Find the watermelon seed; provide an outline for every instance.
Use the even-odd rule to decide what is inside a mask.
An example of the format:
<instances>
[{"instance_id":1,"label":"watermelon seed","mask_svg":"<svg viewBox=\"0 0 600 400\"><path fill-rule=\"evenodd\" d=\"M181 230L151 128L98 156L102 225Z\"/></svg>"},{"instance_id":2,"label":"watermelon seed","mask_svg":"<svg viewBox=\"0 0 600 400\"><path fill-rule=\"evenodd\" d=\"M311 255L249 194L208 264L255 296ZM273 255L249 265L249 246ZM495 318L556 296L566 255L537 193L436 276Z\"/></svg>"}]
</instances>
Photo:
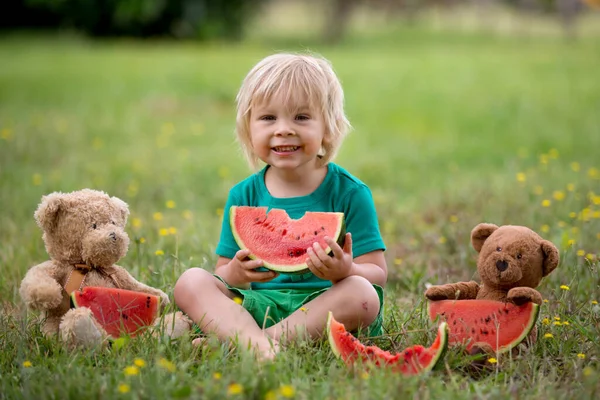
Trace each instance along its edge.
<instances>
[{"instance_id":1,"label":"watermelon seed","mask_svg":"<svg viewBox=\"0 0 600 400\"><path fill-rule=\"evenodd\" d=\"M475 334L476 330L475 332L475 328L472 328L471 330L472 334Z\"/></svg>"},{"instance_id":2,"label":"watermelon seed","mask_svg":"<svg viewBox=\"0 0 600 400\"><path fill-rule=\"evenodd\" d=\"M283 235L281 236L285 236L287 232L286 228L285 230L284 228L281 234Z\"/></svg>"},{"instance_id":3,"label":"watermelon seed","mask_svg":"<svg viewBox=\"0 0 600 400\"><path fill-rule=\"evenodd\" d=\"M314 234L315 236L319 234L318 233L317 231L314 231Z\"/></svg>"},{"instance_id":4,"label":"watermelon seed","mask_svg":"<svg viewBox=\"0 0 600 400\"><path fill-rule=\"evenodd\" d=\"M490 316L489 316L485 318L485 322L488 323L490 322L491 318Z\"/></svg>"},{"instance_id":5,"label":"watermelon seed","mask_svg":"<svg viewBox=\"0 0 600 400\"><path fill-rule=\"evenodd\" d=\"M300 240L300 236L298 236L297 235L296 240Z\"/></svg>"}]
</instances>

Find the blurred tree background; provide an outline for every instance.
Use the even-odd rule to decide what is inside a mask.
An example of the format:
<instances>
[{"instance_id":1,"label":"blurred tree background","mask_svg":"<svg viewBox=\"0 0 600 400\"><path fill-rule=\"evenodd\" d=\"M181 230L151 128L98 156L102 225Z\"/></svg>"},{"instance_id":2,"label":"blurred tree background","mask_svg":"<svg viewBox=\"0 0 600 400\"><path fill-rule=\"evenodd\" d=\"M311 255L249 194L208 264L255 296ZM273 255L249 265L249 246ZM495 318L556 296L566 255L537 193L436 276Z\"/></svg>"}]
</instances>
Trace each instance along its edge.
<instances>
[{"instance_id":1,"label":"blurred tree background","mask_svg":"<svg viewBox=\"0 0 600 400\"><path fill-rule=\"evenodd\" d=\"M74 30L95 37L107 37L122 36L143 38L152 37L166 37L205 40L219 39L232 40L242 39L251 21L259 14L285 4L300 3L316 21L320 22L320 40L330 43L336 43L343 39L351 23L357 14L368 12L384 15L388 22L393 19L400 20L407 24L413 24L425 15L454 13L458 9L470 8L476 10L478 19L489 21L495 19L496 11L500 9L523 16L542 15L548 17L561 26L564 34L571 37L576 35L578 21L581 16L595 9L600 9L600 0L307 0L303 1L295 0L14 0L0 12L0 30L31 29Z\"/></svg>"}]
</instances>

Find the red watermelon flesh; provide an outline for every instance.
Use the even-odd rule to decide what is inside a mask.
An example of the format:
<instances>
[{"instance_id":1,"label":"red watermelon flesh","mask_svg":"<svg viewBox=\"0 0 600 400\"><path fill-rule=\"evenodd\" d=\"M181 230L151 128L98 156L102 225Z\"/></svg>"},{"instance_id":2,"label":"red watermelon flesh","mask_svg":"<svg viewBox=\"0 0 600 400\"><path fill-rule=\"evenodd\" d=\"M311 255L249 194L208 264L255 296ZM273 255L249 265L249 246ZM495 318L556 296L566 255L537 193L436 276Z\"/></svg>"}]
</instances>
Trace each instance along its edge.
<instances>
[{"instance_id":1,"label":"red watermelon flesh","mask_svg":"<svg viewBox=\"0 0 600 400\"><path fill-rule=\"evenodd\" d=\"M357 364L372 365L379 367L389 367L395 372L405 375L417 375L431 370L442 358L447 348L448 338L448 330L445 323L439 324L437 337L429 349L417 344L405 349L401 352L393 354L376 346L366 346L345 329L344 325L336 321L330 312L328 316L327 330L330 345L334 354L345 362L347 366L351 367Z\"/></svg>"},{"instance_id":2,"label":"red watermelon flesh","mask_svg":"<svg viewBox=\"0 0 600 400\"><path fill-rule=\"evenodd\" d=\"M433 322L437 317L448 324L450 331L450 345L465 345L468 351L477 342L488 343L498 353L508 351L523 341L534 327L539 313L539 305L530 302L519 306L514 304L488 300L442 300L429 302L429 316Z\"/></svg>"},{"instance_id":3,"label":"red watermelon flesh","mask_svg":"<svg viewBox=\"0 0 600 400\"><path fill-rule=\"evenodd\" d=\"M146 327L152 325L159 312L160 297L141 292L113 288L97 287L86 287L81 290L74 291L71 295L72 302L76 308L87 307L91 310L96 320L112 338L117 338L123 334L134 336L140 332Z\"/></svg>"},{"instance_id":4,"label":"red watermelon flesh","mask_svg":"<svg viewBox=\"0 0 600 400\"><path fill-rule=\"evenodd\" d=\"M263 260L265 268L282 273L305 273L308 269L305 261L307 257L306 250L318 241L327 254L332 250L324 240L325 235L342 245L345 233L344 214L333 212L306 212L302 218L296 220L289 218L285 210L279 209L270 209L267 214L267 207L232 206L230 210L230 224L235 239L240 249L250 249L250 258Z\"/></svg>"}]
</instances>

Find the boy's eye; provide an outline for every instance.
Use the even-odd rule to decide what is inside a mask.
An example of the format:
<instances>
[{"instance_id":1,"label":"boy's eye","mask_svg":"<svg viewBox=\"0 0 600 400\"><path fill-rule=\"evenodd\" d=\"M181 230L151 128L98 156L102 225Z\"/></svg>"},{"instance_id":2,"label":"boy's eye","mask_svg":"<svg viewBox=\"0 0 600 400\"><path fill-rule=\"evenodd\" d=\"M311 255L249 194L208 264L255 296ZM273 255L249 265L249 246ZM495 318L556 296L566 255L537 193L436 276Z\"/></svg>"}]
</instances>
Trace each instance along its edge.
<instances>
[{"instance_id":1,"label":"boy's eye","mask_svg":"<svg viewBox=\"0 0 600 400\"><path fill-rule=\"evenodd\" d=\"M265 115L260 117L260 120L275 120L275 117L272 115Z\"/></svg>"},{"instance_id":2,"label":"boy's eye","mask_svg":"<svg viewBox=\"0 0 600 400\"><path fill-rule=\"evenodd\" d=\"M297 115L296 118L298 120L306 120L310 119L310 116L305 114L299 114L301 115Z\"/></svg>"}]
</instances>

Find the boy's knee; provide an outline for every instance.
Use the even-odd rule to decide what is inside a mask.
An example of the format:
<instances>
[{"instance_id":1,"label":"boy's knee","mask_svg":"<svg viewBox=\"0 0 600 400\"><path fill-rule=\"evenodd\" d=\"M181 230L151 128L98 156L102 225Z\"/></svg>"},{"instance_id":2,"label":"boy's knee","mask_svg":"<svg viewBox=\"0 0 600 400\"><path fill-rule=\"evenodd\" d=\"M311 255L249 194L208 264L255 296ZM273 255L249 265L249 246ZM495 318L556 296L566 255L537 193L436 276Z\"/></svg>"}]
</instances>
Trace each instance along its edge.
<instances>
[{"instance_id":1,"label":"boy's knee","mask_svg":"<svg viewBox=\"0 0 600 400\"><path fill-rule=\"evenodd\" d=\"M174 288L174 297L176 304L180 307L184 304L199 290L209 281L213 279L213 276L207 271L201 268L192 268L185 271L178 279Z\"/></svg>"},{"instance_id":2,"label":"boy's knee","mask_svg":"<svg viewBox=\"0 0 600 400\"><path fill-rule=\"evenodd\" d=\"M375 320L380 310L380 302L378 294L376 290L368 280L360 276L350 276L340 282L345 284L344 290L349 294L348 298L351 299L349 304L357 314L361 316L361 320L366 324L369 324Z\"/></svg>"}]
</instances>

